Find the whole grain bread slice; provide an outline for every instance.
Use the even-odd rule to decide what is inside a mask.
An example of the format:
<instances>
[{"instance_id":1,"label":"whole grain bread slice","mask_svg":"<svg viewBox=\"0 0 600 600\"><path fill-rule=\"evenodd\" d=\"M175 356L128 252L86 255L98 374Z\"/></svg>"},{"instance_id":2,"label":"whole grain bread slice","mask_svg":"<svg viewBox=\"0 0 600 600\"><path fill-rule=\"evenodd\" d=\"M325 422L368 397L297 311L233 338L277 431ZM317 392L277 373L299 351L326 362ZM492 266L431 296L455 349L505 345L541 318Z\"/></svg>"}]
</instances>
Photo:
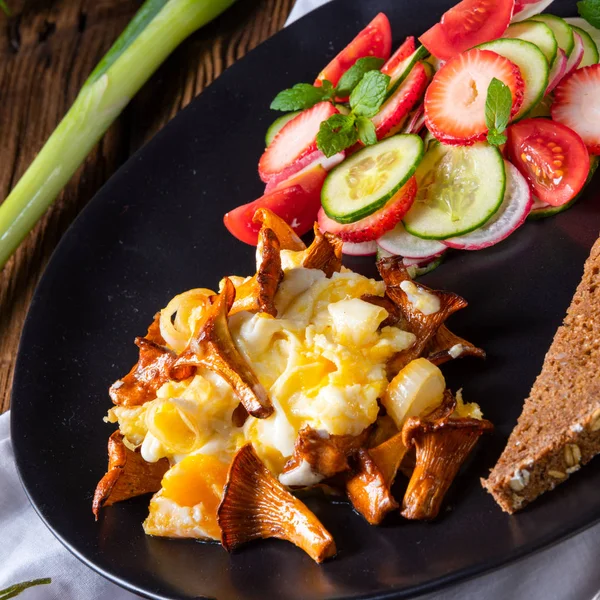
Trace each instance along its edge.
<instances>
[{"instance_id":1,"label":"whole grain bread slice","mask_svg":"<svg viewBox=\"0 0 600 600\"><path fill-rule=\"evenodd\" d=\"M600 238L594 245L585 265L583 277L575 293L563 324L557 331L551 346L546 355L542 369L533 386L516 425L499 460L486 480L482 479L482 484L493 496L502 509L511 514L522 508L542 494L567 480L569 476L600 452Z\"/></svg>"}]
</instances>

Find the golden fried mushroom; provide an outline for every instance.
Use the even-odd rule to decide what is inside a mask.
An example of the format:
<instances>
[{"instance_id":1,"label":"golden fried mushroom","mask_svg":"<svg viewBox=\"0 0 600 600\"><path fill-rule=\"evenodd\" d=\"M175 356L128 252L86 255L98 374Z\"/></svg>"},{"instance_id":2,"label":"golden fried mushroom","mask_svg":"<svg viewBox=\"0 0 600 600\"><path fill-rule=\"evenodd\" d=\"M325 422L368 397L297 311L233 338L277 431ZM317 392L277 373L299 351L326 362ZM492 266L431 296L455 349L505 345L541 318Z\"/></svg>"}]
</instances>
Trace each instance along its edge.
<instances>
[{"instance_id":1,"label":"golden fried mushroom","mask_svg":"<svg viewBox=\"0 0 600 600\"><path fill-rule=\"evenodd\" d=\"M390 491L390 486L386 481L384 476L368 450L360 449L354 457L355 473L346 481L346 492L355 509L372 525L379 525L387 514L399 506Z\"/></svg>"},{"instance_id":2,"label":"golden fried mushroom","mask_svg":"<svg viewBox=\"0 0 600 600\"><path fill-rule=\"evenodd\" d=\"M489 420L466 417L453 417L455 401L448 390L444 402L427 416L409 418L404 425L402 431L403 441L407 448L414 446L416 450L416 464L403 500L401 515L408 519L429 520L435 518L438 514L444 497L462 464L469 454L482 434L494 428Z\"/></svg>"},{"instance_id":3,"label":"golden fried mushroom","mask_svg":"<svg viewBox=\"0 0 600 600\"><path fill-rule=\"evenodd\" d=\"M273 407L266 391L247 362L237 349L230 334L227 317L235 298L235 289L229 278L224 278L222 291L218 295L211 297L211 306L203 322L175 363L175 367L185 366L204 367L220 375L231 387L249 414L258 418L265 418L273 413Z\"/></svg>"},{"instance_id":4,"label":"golden fried mushroom","mask_svg":"<svg viewBox=\"0 0 600 600\"><path fill-rule=\"evenodd\" d=\"M315 238L309 247L305 250L302 265L305 268L318 269L323 271L327 277L331 277L333 273L341 271L342 261L342 241L335 236L327 232L322 234L315 222L314 230Z\"/></svg>"},{"instance_id":5,"label":"golden fried mushroom","mask_svg":"<svg viewBox=\"0 0 600 600\"><path fill-rule=\"evenodd\" d=\"M440 327L451 314L467 306L466 300L456 294L449 292L433 290L421 284L414 283L402 263L400 257L386 257L377 262L378 269L386 285L386 295L400 308L402 328L407 330L416 335L416 341L412 346L393 357L388 364L388 374L392 377L413 360L422 356L429 342L433 338Z\"/></svg>"},{"instance_id":6,"label":"golden fried mushroom","mask_svg":"<svg viewBox=\"0 0 600 600\"><path fill-rule=\"evenodd\" d=\"M434 336L433 336L425 349L425 354L430 361L437 365L441 364L460 357L469 356L481 358L486 358L486 354L484 350L475 346L471 343L450 331L445 325L441 325Z\"/></svg>"},{"instance_id":7,"label":"golden fried mushroom","mask_svg":"<svg viewBox=\"0 0 600 600\"><path fill-rule=\"evenodd\" d=\"M366 444L370 431L367 427L359 436L345 435L324 435L306 425L299 432L295 442L294 453L284 466L280 479L283 483L292 487L304 487L332 477L349 469L348 457ZM294 482L299 479L300 473L304 475L303 479L309 478L311 483Z\"/></svg>"},{"instance_id":8,"label":"golden fried mushroom","mask_svg":"<svg viewBox=\"0 0 600 600\"><path fill-rule=\"evenodd\" d=\"M257 273L251 278L240 285L236 289L235 300L229 312L230 316L242 311L267 313L272 316L277 316L274 300L279 284L283 277L283 272L281 266L280 243L275 233L267 227L263 226L259 233L256 253L257 259Z\"/></svg>"},{"instance_id":9,"label":"golden fried mushroom","mask_svg":"<svg viewBox=\"0 0 600 600\"><path fill-rule=\"evenodd\" d=\"M97 485L94 496L92 508L97 521L100 508L137 496L158 491L161 487L162 477L169 468L169 461L165 457L154 463L148 463L143 459L139 450L133 451L126 447L123 441L123 435L117 430L109 437L108 446L108 453L109 459L107 472Z\"/></svg>"},{"instance_id":10,"label":"golden fried mushroom","mask_svg":"<svg viewBox=\"0 0 600 600\"><path fill-rule=\"evenodd\" d=\"M336 554L336 547L333 538L316 517L304 504L285 489L273 476L257 456L251 444L246 444L236 454L230 467L223 497L217 513L218 522L222 533L222 544L227 551L232 551L244 543L259 539L276 538L291 542L303 550L314 560L319 563Z\"/></svg>"},{"instance_id":11,"label":"golden fried mushroom","mask_svg":"<svg viewBox=\"0 0 600 600\"><path fill-rule=\"evenodd\" d=\"M138 361L127 375L113 384L109 389L109 394L114 404L122 406L138 406L155 398L157 390L166 382L172 378L179 381L191 377L196 370L192 367L173 368L178 355L164 345L165 341L160 332L159 320L160 312L155 317L145 337L135 337L135 343L139 348L139 357Z\"/></svg>"},{"instance_id":12,"label":"golden fried mushroom","mask_svg":"<svg viewBox=\"0 0 600 600\"><path fill-rule=\"evenodd\" d=\"M260 208L254 213L253 222L256 224L260 224L264 227L270 228L275 234L279 241L281 249L296 251L301 251L306 249L306 245L288 224L283 219L267 208Z\"/></svg>"}]
</instances>

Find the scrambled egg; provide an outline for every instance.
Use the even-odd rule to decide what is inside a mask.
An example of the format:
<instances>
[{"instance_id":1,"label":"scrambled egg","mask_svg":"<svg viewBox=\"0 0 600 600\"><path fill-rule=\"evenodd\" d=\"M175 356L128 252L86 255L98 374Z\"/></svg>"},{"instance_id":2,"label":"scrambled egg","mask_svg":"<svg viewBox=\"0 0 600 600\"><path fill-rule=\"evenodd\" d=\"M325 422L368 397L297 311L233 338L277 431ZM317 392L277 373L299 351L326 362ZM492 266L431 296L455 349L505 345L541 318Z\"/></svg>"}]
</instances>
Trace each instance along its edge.
<instances>
[{"instance_id":1,"label":"scrambled egg","mask_svg":"<svg viewBox=\"0 0 600 600\"><path fill-rule=\"evenodd\" d=\"M411 346L415 336L396 327L378 328L388 315L387 310L359 299L364 294L384 296L385 284L346 270L327 279L322 271L297 267L294 252L282 251L284 276L275 298L277 319L265 314L238 313L229 318L230 331L235 343L269 394L275 411L268 419L248 418L241 429L232 425L232 414L239 402L226 382L211 371L199 369L193 378L179 382L168 382L159 389L155 400L138 407L114 407L109 413L109 421L117 421L128 444L141 447L142 456L151 463L167 456L173 466L163 478L163 489L152 498L149 516L144 525L146 533L173 537L220 538L215 515L229 465L237 449L249 441L274 475L279 476L286 461L292 455L298 431L305 426L333 435L358 434L375 421L378 413L377 399L382 397L388 384L386 362L393 354ZM202 313L189 305L180 311L186 315L185 335L189 340ZM169 340L173 333L160 326L163 336L176 351L180 351L184 339Z\"/></svg>"}]
</instances>

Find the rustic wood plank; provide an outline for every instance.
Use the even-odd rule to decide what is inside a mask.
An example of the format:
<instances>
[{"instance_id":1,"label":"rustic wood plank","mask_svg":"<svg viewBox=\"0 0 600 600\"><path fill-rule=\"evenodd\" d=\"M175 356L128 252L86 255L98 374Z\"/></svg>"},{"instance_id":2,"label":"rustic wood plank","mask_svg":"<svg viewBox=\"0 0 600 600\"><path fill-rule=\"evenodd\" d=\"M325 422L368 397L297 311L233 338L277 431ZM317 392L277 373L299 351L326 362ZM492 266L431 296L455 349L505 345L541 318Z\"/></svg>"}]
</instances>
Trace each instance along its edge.
<instances>
[{"instance_id":1,"label":"rustic wood plank","mask_svg":"<svg viewBox=\"0 0 600 600\"><path fill-rule=\"evenodd\" d=\"M55 203L0 273L0 413L10 407L10 392L19 337L34 288L56 244L76 215L108 178L125 160L220 74L224 69L281 28L295 0L240 0L230 10L181 45L141 91L83 165ZM26 168L69 107L89 73L124 27L141 3L137 0L10 0L13 16L9 19L0 13L0 172L0 198L4 198Z\"/></svg>"}]
</instances>

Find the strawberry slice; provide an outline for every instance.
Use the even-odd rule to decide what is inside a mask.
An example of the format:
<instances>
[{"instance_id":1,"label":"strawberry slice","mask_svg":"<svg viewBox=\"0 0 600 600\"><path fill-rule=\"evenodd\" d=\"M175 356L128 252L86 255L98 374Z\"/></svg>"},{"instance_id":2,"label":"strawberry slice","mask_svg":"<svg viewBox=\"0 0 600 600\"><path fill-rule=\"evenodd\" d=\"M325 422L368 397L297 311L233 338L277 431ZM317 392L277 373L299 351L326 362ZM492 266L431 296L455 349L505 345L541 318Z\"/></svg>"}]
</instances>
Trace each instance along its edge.
<instances>
[{"instance_id":1,"label":"strawberry slice","mask_svg":"<svg viewBox=\"0 0 600 600\"><path fill-rule=\"evenodd\" d=\"M376 240L386 232L394 228L398 222L402 219L411 207L416 196L417 186L415 177L411 177L403 187L380 209L366 217L350 224L340 224L327 216L321 206L318 215L318 223L320 231L332 233L337 236L345 242L360 243Z\"/></svg>"},{"instance_id":2,"label":"strawberry slice","mask_svg":"<svg viewBox=\"0 0 600 600\"><path fill-rule=\"evenodd\" d=\"M494 77L506 84L511 92L513 101L511 116L517 113L522 104L524 95L524 84L519 68L509 60L489 50L472 49L451 59L437 72L427 90L424 103L426 125L433 135L442 142L459 145L470 145L485 138L488 131L485 120L485 108L488 86Z\"/></svg>"},{"instance_id":3,"label":"strawberry slice","mask_svg":"<svg viewBox=\"0 0 600 600\"><path fill-rule=\"evenodd\" d=\"M320 102L311 108L303 111L282 128L260 158L258 169L260 177L265 183L285 171L285 178L289 177L295 172L305 167L309 163L301 161L313 152L317 151L316 138L321 123L339 111L329 102Z\"/></svg>"},{"instance_id":4,"label":"strawberry slice","mask_svg":"<svg viewBox=\"0 0 600 600\"><path fill-rule=\"evenodd\" d=\"M302 176L305 172L310 170L317 165L321 165L326 171L329 171L343 161L345 157L345 152L343 151L328 158L319 150L309 154L305 157L269 180L266 184L265 189L265 195L275 190L295 184L296 179Z\"/></svg>"},{"instance_id":5,"label":"strawberry slice","mask_svg":"<svg viewBox=\"0 0 600 600\"><path fill-rule=\"evenodd\" d=\"M399 65L403 65L404 61L416 51L416 45L414 36L409 36L383 66L381 69L382 73L387 75L394 79L396 74L395 72Z\"/></svg>"},{"instance_id":6,"label":"strawberry slice","mask_svg":"<svg viewBox=\"0 0 600 600\"><path fill-rule=\"evenodd\" d=\"M590 153L598 155L600 151L600 112L598 102L600 95L600 64L594 64L575 71L560 82L555 91L555 98L551 108L552 118L577 132L587 147Z\"/></svg>"},{"instance_id":7,"label":"strawberry slice","mask_svg":"<svg viewBox=\"0 0 600 600\"><path fill-rule=\"evenodd\" d=\"M375 126L377 138L380 140L396 133L402 125L405 118L412 109L422 97L428 84L428 78L427 73L423 65L419 62L417 62L405 80L392 95L382 106L379 111L371 120Z\"/></svg>"}]
</instances>

